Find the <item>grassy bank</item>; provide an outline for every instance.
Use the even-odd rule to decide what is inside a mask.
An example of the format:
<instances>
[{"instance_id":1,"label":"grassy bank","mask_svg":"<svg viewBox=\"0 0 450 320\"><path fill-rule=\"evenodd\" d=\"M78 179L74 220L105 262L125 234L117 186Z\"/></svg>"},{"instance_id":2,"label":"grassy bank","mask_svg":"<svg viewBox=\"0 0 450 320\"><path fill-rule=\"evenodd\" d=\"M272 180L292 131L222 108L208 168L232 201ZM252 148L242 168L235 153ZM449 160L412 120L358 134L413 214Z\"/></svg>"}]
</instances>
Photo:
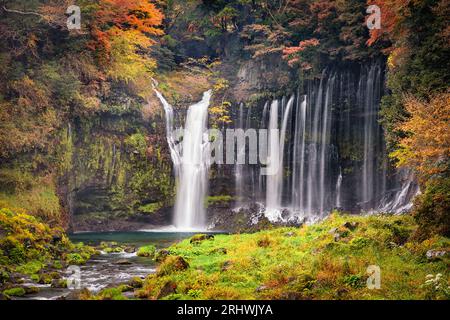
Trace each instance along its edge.
<instances>
[{"instance_id":1,"label":"grassy bank","mask_svg":"<svg viewBox=\"0 0 450 320\"><path fill-rule=\"evenodd\" d=\"M57 227L52 227L33 216L20 209L0 208L0 300L32 293L37 293L40 288L33 286L23 286L24 280L30 280L34 283L51 285L55 287L66 287L65 268L69 265L77 265L84 264L96 252L93 248L80 244L76 245L70 242L62 229Z\"/></svg>"},{"instance_id":2,"label":"grassy bank","mask_svg":"<svg viewBox=\"0 0 450 320\"><path fill-rule=\"evenodd\" d=\"M413 240L416 226L411 216L375 216L365 217L334 214L320 224L296 228L279 228L252 234L218 235L211 239L199 237L183 241L168 248L169 255L163 259L157 273L146 278L143 288L135 292L136 297L147 299L449 299L448 249L450 244L449 238L435 237L419 242ZM366 284L368 276L367 268L372 265L379 266L381 271L381 288L370 290ZM445 256L432 258L426 257L444 251Z\"/></svg>"}]
</instances>

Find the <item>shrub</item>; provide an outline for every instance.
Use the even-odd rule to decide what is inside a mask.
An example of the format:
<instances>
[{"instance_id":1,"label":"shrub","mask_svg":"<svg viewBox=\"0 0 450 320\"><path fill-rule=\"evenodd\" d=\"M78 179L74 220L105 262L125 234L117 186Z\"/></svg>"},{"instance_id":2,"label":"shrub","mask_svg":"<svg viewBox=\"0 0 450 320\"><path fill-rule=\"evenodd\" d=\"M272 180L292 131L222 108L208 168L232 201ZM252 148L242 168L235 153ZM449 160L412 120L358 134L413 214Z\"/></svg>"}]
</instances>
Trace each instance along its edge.
<instances>
[{"instance_id":1,"label":"shrub","mask_svg":"<svg viewBox=\"0 0 450 320\"><path fill-rule=\"evenodd\" d=\"M353 288L360 288L364 286L364 282L362 277L359 275L349 275L344 277L344 283L348 285Z\"/></svg>"},{"instance_id":2,"label":"shrub","mask_svg":"<svg viewBox=\"0 0 450 320\"><path fill-rule=\"evenodd\" d=\"M448 237L450 236L450 178L437 178L429 181L423 194L417 197L414 204L413 215L419 227L415 235L420 239L424 239L434 234L439 234Z\"/></svg>"}]
</instances>

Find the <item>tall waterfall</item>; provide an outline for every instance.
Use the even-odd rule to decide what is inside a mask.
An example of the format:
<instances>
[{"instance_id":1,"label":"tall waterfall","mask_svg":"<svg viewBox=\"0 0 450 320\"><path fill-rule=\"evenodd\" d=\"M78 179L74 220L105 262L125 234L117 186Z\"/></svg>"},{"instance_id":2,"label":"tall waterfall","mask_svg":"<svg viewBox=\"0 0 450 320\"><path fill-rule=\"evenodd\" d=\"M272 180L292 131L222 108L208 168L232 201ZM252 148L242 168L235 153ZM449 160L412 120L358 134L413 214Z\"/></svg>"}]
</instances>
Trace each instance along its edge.
<instances>
[{"instance_id":1,"label":"tall waterfall","mask_svg":"<svg viewBox=\"0 0 450 320\"><path fill-rule=\"evenodd\" d=\"M277 220L281 215L280 208L282 203L283 185L283 169L285 149L286 135L287 128L293 104L296 96L292 96L285 107L285 101L282 102L282 108L284 112L280 134L279 141L270 141L268 154L270 161L276 161L278 170L274 174L267 177L266 214L270 220ZM270 112L269 129L278 129L278 101L273 101Z\"/></svg>"},{"instance_id":2,"label":"tall waterfall","mask_svg":"<svg viewBox=\"0 0 450 320\"><path fill-rule=\"evenodd\" d=\"M206 223L204 203L207 191L208 181L209 158L206 153L207 145L204 141L204 135L207 129L207 123L208 109L212 93L211 91L205 92L201 101L189 107L186 118L182 142L176 145L173 116L173 108L159 92L154 88L155 93L163 105L166 117L166 123L167 139L174 167L177 183L174 224L177 229L184 230L200 230L205 229Z\"/></svg>"},{"instance_id":3,"label":"tall waterfall","mask_svg":"<svg viewBox=\"0 0 450 320\"><path fill-rule=\"evenodd\" d=\"M279 162L280 170L275 174L259 178L258 187L265 196L265 216L271 220L310 219L314 220L325 215L335 208L340 208L354 212L370 212L377 211L400 212L409 208L412 199L419 190L411 174L403 174L388 165L383 133L378 116L383 89L384 78L382 64L374 63L368 66L346 70L341 69L325 70L317 81L308 81L304 88L300 88L286 103L286 97L266 102L262 113L253 114L255 118L262 119L256 126L263 128L280 130L280 143L273 143L269 140L268 159ZM239 188L247 189L255 184L245 175L239 175Z\"/></svg>"},{"instance_id":4,"label":"tall waterfall","mask_svg":"<svg viewBox=\"0 0 450 320\"><path fill-rule=\"evenodd\" d=\"M175 226L180 229L204 229L206 224L204 203L207 190L208 180L209 158L205 151L207 150L203 137L207 129L207 123L208 107L210 102L212 91L207 91L200 102L189 107L186 120L182 148L182 156L177 193L175 209Z\"/></svg>"},{"instance_id":5,"label":"tall waterfall","mask_svg":"<svg viewBox=\"0 0 450 320\"><path fill-rule=\"evenodd\" d=\"M238 208L242 207L244 202L243 200L244 196L244 184L243 186L245 165L243 164L235 164L235 187L237 207ZM238 122L237 129L245 129L244 118L244 104L240 103L239 107ZM237 151L238 157L244 154L245 156L245 146L241 146Z\"/></svg>"}]
</instances>

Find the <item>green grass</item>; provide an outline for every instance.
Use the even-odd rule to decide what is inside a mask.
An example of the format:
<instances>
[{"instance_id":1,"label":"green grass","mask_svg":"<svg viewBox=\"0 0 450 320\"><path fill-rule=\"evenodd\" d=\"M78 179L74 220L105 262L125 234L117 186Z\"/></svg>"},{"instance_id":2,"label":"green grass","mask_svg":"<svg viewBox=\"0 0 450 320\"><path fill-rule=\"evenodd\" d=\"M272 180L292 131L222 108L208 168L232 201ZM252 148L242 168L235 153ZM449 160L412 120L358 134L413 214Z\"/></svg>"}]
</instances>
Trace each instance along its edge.
<instances>
[{"instance_id":1,"label":"green grass","mask_svg":"<svg viewBox=\"0 0 450 320\"><path fill-rule=\"evenodd\" d=\"M252 234L216 235L214 240L191 243L188 239L169 247L170 255L183 257L189 264L189 268L183 271L167 272L151 275L147 278L143 289L137 292L139 297L156 298L165 284L170 281L177 284L176 292L162 298L165 299L430 299L448 299L448 259L429 262L425 255L428 249L447 249L450 244L449 238L436 237L420 242L415 242L409 239L417 227L410 216L384 216L380 215L367 217L334 214L323 222L315 225L296 228L277 228ZM381 272L381 288L371 290L365 285L368 277L367 268L372 265L380 266ZM427 274L435 275L440 273L443 284L440 289L425 284ZM337 242L331 231L334 227L341 236ZM343 226L348 222L353 222L358 225L354 228Z\"/></svg>"}]
</instances>

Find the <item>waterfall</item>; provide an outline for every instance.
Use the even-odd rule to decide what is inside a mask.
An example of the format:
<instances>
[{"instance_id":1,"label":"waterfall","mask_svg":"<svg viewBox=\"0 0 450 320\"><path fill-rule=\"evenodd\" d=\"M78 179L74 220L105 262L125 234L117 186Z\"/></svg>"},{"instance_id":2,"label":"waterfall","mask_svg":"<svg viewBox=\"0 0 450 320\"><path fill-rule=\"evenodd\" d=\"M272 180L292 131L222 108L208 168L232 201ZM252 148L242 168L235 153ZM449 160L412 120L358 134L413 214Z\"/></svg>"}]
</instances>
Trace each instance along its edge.
<instances>
[{"instance_id":1,"label":"waterfall","mask_svg":"<svg viewBox=\"0 0 450 320\"><path fill-rule=\"evenodd\" d=\"M375 98L374 83L378 81L379 68L372 66L367 75L366 83L361 83L359 90L359 95L360 103L363 109L364 131L364 154L362 178L362 201L364 206L370 207L369 203L373 200L375 185L375 172L374 168L376 164L374 154L375 149L374 146L374 140L378 134L379 125L377 123L378 108L377 101ZM362 82L364 80L361 76Z\"/></svg>"},{"instance_id":2,"label":"waterfall","mask_svg":"<svg viewBox=\"0 0 450 320\"><path fill-rule=\"evenodd\" d=\"M166 125L166 139L169 147L170 153L174 168L175 172L175 176L178 177L179 173L178 170L180 166L181 159L180 158L180 153L178 149L175 142L174 127L174 113L173 108L167 101L160 92L156 89L157 83L154 79L153 82L153 89L158 98L162 104L165 113Z\"/></svg>"},{"instance_id":3,"label":"waterfall","mask_svg":"<svg viewBox=\"0 0 450 320\"><path fill-rule=\"evenodd\" d=\"M166 119L166 130L167 140L173 163L177 184L174 223L175 227L180 230L200 230L205 229L206 223L205 210L204 203L207 191L208 182L209 160L206 152L207 143L204 142L204 134L207 129L207 123L208 109L212 93L211 91L205 92L201 101L189 107L186 118L184 134L182 142L177 146L174 128L174 113L172 107L154 86L154 91L161 102L164 108Z\"/></svg>"},{"instance_id":4,"label":"waterfall","mask_svg":"<svg viewBox=\"0 0 450 320\"><path fill-rule=\"evenodd\" d=\"M296 96L292 96L286 105L284 97L282 100L282 107L283 115L279 141L270 140L269 149L269 155L270 161L276 161L278 170L267 177L267 195L266 214L269 220L277 220L281 215L283 187L284 160L286 136L288 121L290 118L291 110ZM272 103L270 114L269 129L278 130L278 109L279 103L277 100Z\"/></svg>"},{"instance_id":5,"label":"waterfall","mask_svg":"<svg viewBox=\"0 0 450 320\"><path fill-rule=\"evenodd\" d=\"M240 104L237 111L236 128L244 130L251 129L253 123L260 129L269 129L267 155L260 155L260 159L267 156L266 167L235 164L234 169L236 207L250 206L251 202L263 202L265 216L271 221L310 220L314 221L324 216L337 207L350 212L401 212L410 209L412 199L419 191L413 174L400 172L388 165L386 148L378 116L384 81L383 68L379 63L347 70L335 69L324 70L319 79L307 81L304 88L300 88L288 98L274 99L257 108ZM177 181L177 191L174 224L181 229L203 229L206 225L204 201L207 192L209 167L208 142L204 139L207 123L208 108L212 91L205 92L202 100L188 109L185 125L185 132L182 143L176 143L173 108L155 88L156 94L165 108L167 139ZM245 145L237 150L238 156L245 154ZM271 174L257 176L263 168Z\"/></svg>"},{"instance_id":6,"label":"waterfall","mask_svg":"<svg viewBox=\"0 0 450 320\"><path fill-rule=\"evenodd\" d=\"M206 224L204 202L207 191L209 163L209 158L205 151L207 146L204 142L203 136L207 128L207 121L208 109L212 93L210 90L203 94L203 98L200 102L189 107L186 119L185 127L182 145L182 154L175 209L175 217L174 222L176 227L180 229L204 229Z\"/></svg>"},{"instance_id":7,"label":"waterfall","mask_svg":"<svg viewBox=\"0 0 450 320\"><path fill-rule=\"evenodd\" d=\"M336 185L336 208L341 208L341 189L343 176L342 175L342 170L340 167L339 172L339 174Z\"/></svg>"},{"instance_id":8,"label":"waterfall","mask_svg":"<svg viewBox=\"0 0 450 320\"><path fill-rule=\"evenodd\" d=\"M294 140L293 165L292 186L292 192L291 196L292 200L292 207L294 211L298 211L303 208L304 204L303 199L303 193L305 170L305 152L306 130L306 109L307 105L306 94L303 98L303 101L299 104L300 99L298 92L297 105L297 110L295 123Z\"/></svg>"},{"instance_id":9,"label":"waterfall","mask_svg":"<svg viewBox=\"0 0 450 320\"><path fill-rule=\"evenodd\" d=\"M266 178L266 216L271 220L277 220L279 217L279 199L278 201L279 187L278 172L282 168L278 168L275 173L271 170L273 174L269 174ZM268 158L268 167L271 168L279 164L280 151L279 149L280 145L278 140L272 138L269 133ZM274 132L272 131L278 130L278 112L279 104L278 100L274 100L271 105L270 109L268 130Z\"/></svg>"},{"instance_id":10,"label":"waterfall","mask_svg":"<svg viewBox=\"0 0 450 320\"><path fill-rule=\"evenodd\" d=\"M262 200L265 199L266 192L265 194L265 175L261 174L261 168L258 180L258 201L264 201ZM262 129L267 129L266 123L267 114L269 107L269 102L266 102L263 109L262 118L260 122L259 128Z\"/></svg>"},{"instance_id":11,"label":"waterfall","mask_svg":"<svg viewBox=\"0 0 450 320\"><path fill-rule=\"evenodd\" d=\"M329 163L328 159L329 151L329 147L328 145L330 137L330 126L332 114L331 110L332 102L332 98L334 86L334 80L335 78L333 74L327 85L324 108L323 107L322 130L322 139L320 147L321 147L320 166L320 191L319 195L320 199L320 213L324 212L325 208L325 199L326 193L329 193L329 190L326 190L326 183L325 178L328 171L328 167Z\"/></svg>"},{"instance_id":12,"label":"waterfall","mask_svg":"<svg viewBox=\"0 0 450 320\"><path fill-rule=\"evenodd\" d=\"M284 110L282 125L280 135L280 148L279 165L279 169L276 176L278 185L279 185L278 190L277 198L278 206L282 205L283 181L283 174L285 150L286 136L288 125L288 120L290 119L292 107L294 103L295 98L294 94L289 100L285 109Z\"/></svg>"},{"instance_id":13,"label":"waterfall","mask_svg":"<svg viewBox=\"0 0 450 320\"><path fill-rule=\"evenodd\" d=\"M242 208L244 193L243 195L244 189L244 169L245 165L241 164L235 164L235 189L237 199L236 200L236 209ZM240 129L245 129L244 122L244 104L240 102L239 109L237 128ZM245 145L243 145L237 150L238 158L245 154Z\"/></svg>"},{"instance_id":14,"label":"waterfall","mask_svg":"<svg viewBox=\"0 0 450 320\"><path fill-rule=\"evenodd\" d=\"M259 178L259 188L265 188L265 215L270 220L310 219L315 220L325 215L336 207L353 212L401 212L410 208L412 199L418 191L413 175L402 177L400 173L388 166L386 147L383 137L383 132L378 116L384 80L381 65L377 63L350 70L324 70L319 80L306 82L305 91L299 88L286 104L286 98L276 99L264 105L260 128L280 129L280 144L269 141L268 155L270 160L278 162L280 170L275 174Z\"/></svg>"},{"instance_id":15,"label":"waterfall","mask_svg":"<svg viewBox=\"0 0 450 320\"><path fill-rule=\"evenodd\" d=\"M402 213L407 211L412 208L412 203L410 200L419 194L420 194L420 190L414 175L412 171L407 169L400 169L400 176L401 180L399 188L392 190L384 195L381 201L379 206L376 211L385 212Z\"/></svg>"},{"instance_id":16,"label":"waterfall","mask_svg":"<svg viewBox=\"0 0 450 320\"><path fill-rule=\"evenodd\" d=\"M335 83L335 74L328 79L324 72L316 92L310 93L311 98L298 95L294 123L293 144L292 164L291 167L292 173L290 198L291 196L290 206L291 210L300 214L310 215L314 213L321 213L330 208L328 201L330 191L328 178L330 169L330 141L331 137L333 94Z\"/></svg>"}]
</instances>

